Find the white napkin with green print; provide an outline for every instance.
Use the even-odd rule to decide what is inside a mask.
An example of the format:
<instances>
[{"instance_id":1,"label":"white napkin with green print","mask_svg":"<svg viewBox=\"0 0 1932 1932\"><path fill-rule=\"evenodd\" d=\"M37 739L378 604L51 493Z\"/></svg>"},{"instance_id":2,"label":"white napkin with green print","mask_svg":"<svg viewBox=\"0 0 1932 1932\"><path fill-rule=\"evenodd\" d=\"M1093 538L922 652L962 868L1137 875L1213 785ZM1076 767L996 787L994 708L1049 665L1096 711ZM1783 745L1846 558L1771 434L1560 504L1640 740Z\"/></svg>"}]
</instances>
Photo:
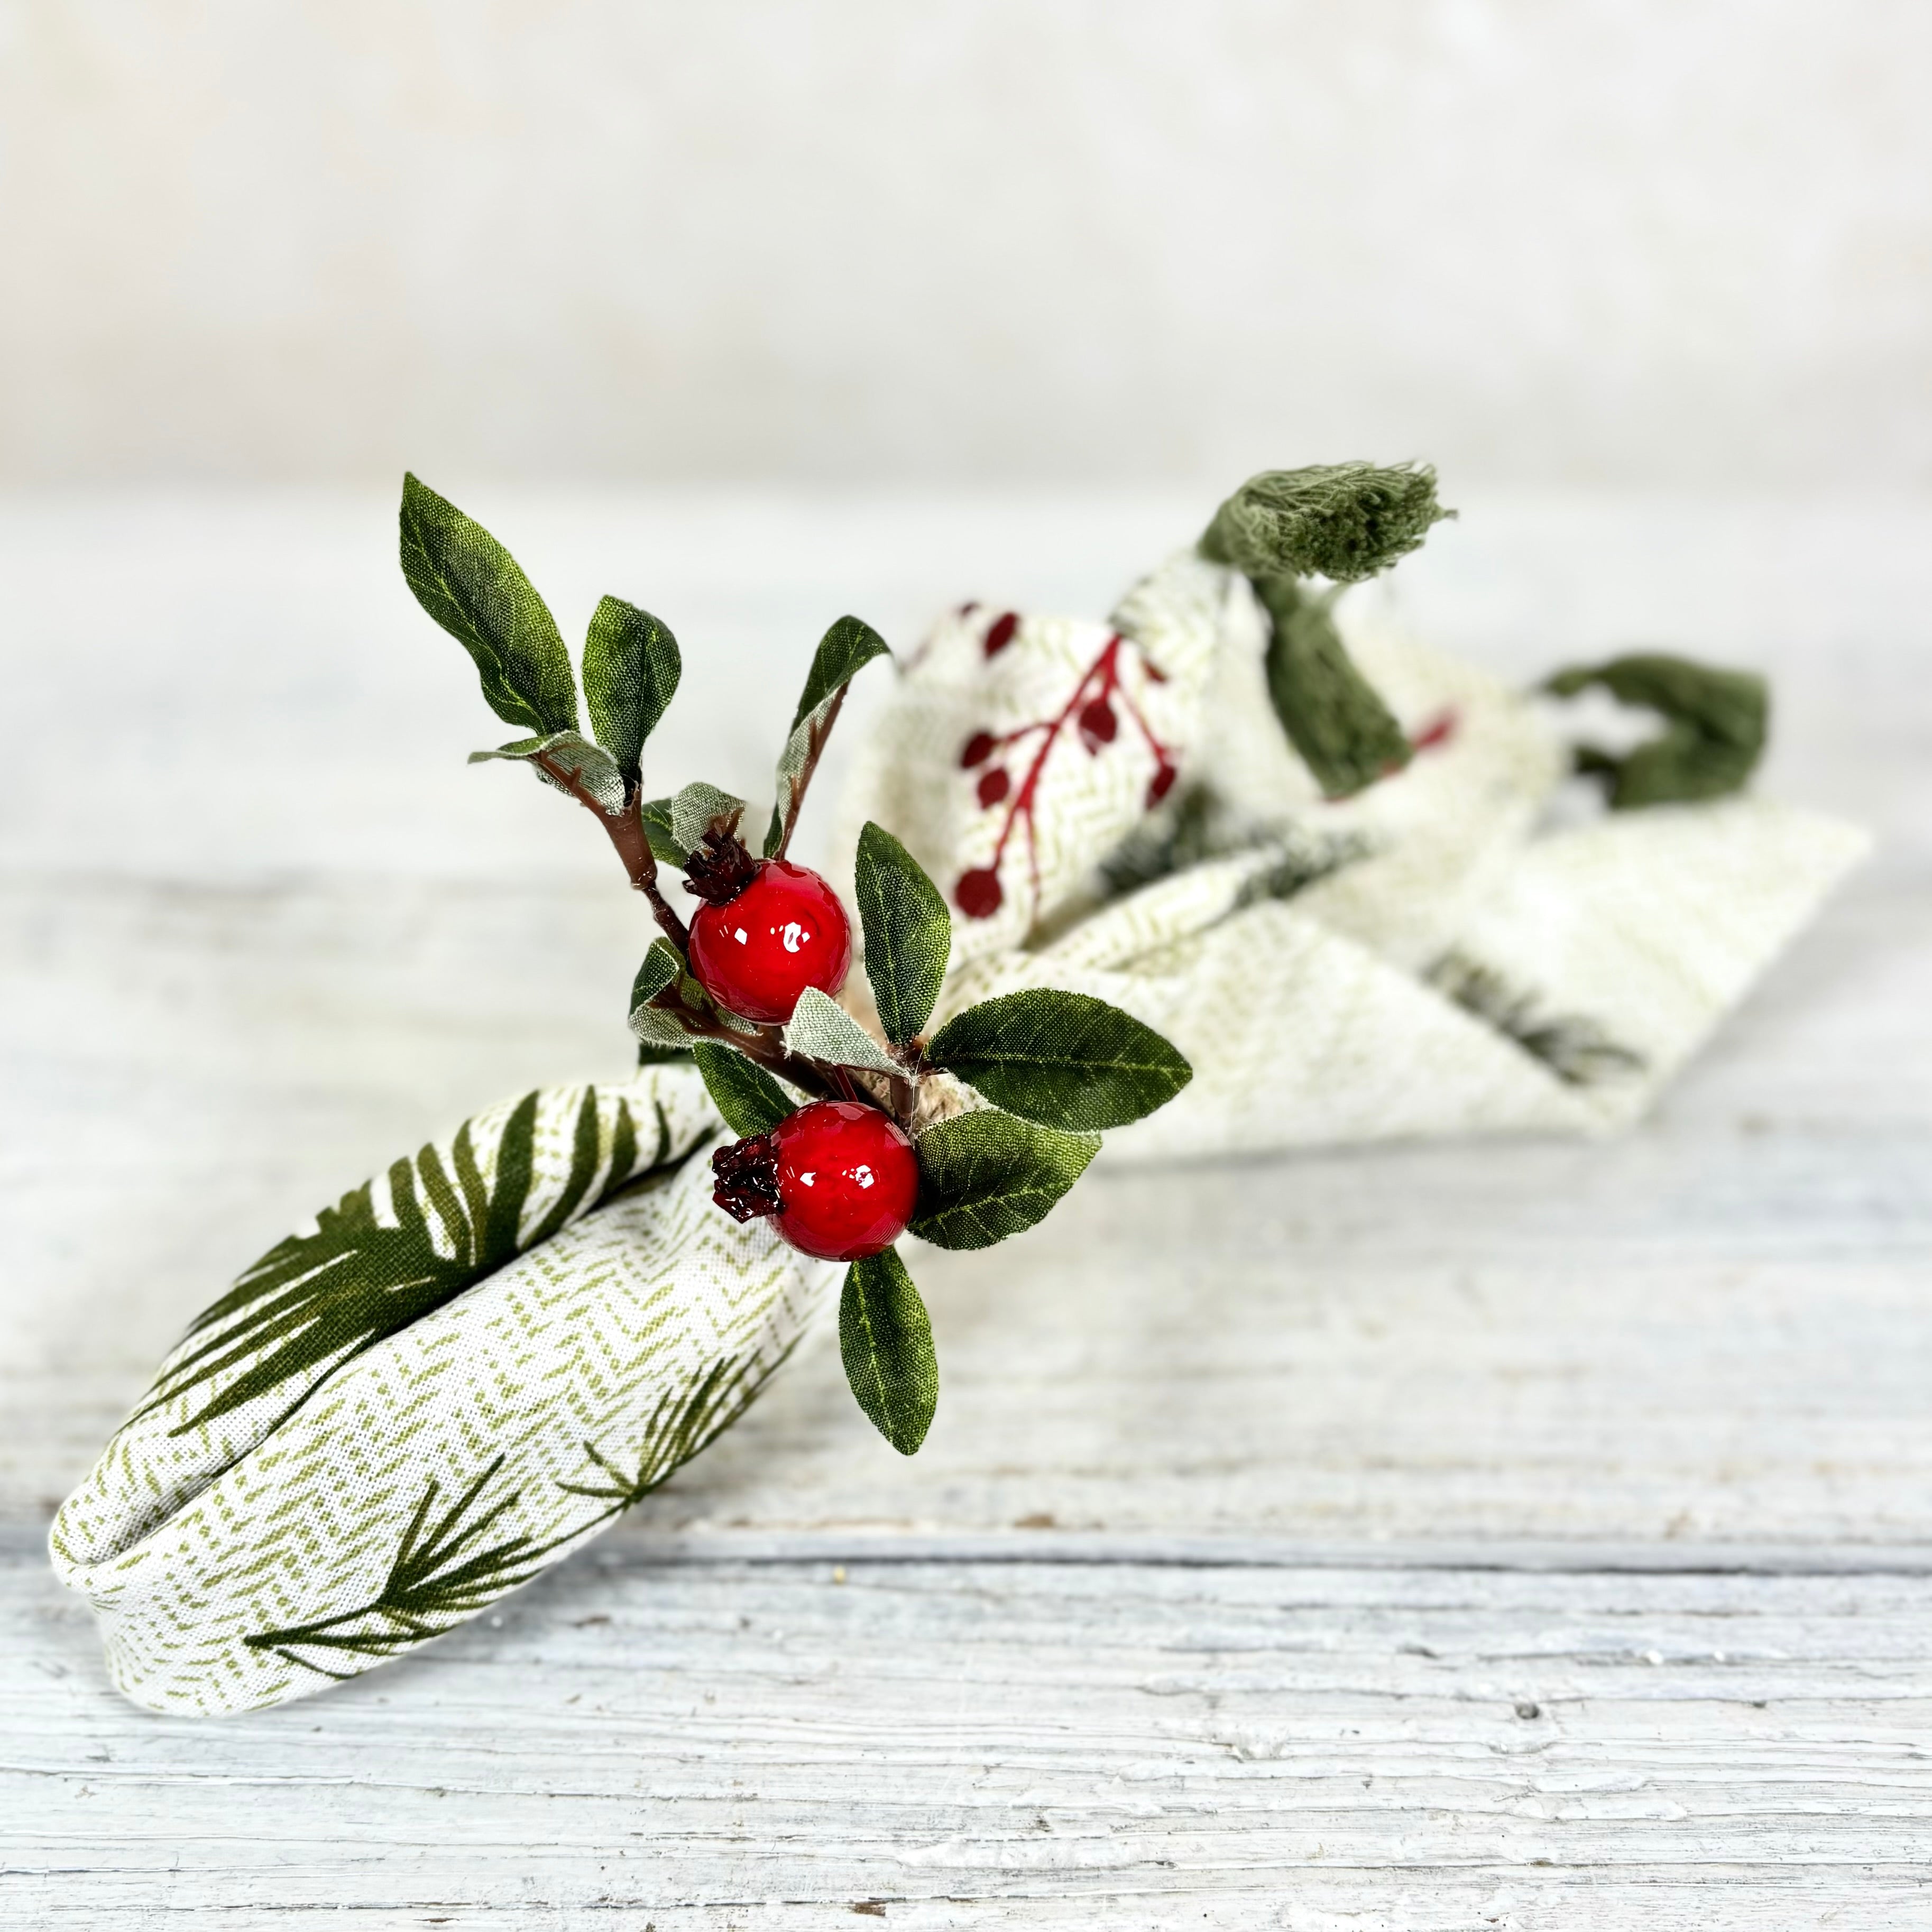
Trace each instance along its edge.
<instances>
[{"instance_id":1,"label":"white napkin with green print","mask_svg":"<svg viewBox=\"0 0 1932 1932\"><path fill-rule=\"evenodd\" d=\"M1821 815L1747 795L1561 818L1571 760L1551 706L1382 622L1336 614L1350 656L1415 748L1406 767L1350 796L1330 800L1278 722L1267 682L1269 616L1243 573L1189 550L1136 584L1105 622L970 606L946 615L908 662L861 747L843 799L840 850L848 854L867 818L889 826L957 904L951 971L938 1012L1030 984L1068 987L1106 998L1171 1038L1194 1066L1192 1084L1160 1112L1110 1137L1105 1158L1156 1160L1441 1134L1605 1131L1637 1118L1867 848L1862 831Z\"/></svg>"}]
</instances>

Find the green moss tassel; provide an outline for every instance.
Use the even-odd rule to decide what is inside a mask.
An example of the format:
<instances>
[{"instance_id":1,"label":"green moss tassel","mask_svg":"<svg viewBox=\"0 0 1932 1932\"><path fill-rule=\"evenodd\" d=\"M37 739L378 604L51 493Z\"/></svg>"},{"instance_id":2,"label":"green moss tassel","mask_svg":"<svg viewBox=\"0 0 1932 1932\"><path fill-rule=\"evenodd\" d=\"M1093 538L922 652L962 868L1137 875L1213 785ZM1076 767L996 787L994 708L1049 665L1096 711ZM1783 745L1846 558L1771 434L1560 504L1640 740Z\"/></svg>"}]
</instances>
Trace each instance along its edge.
<instances>
[{"instance_id":1,"label":"green moss tassel","mask_svg":"<svg viewBox=\"0 0 1932 1932\"><path fill-rule=\"evenodd\" d=\"M1330 798L1352 795L1406 764L1412 752L1408 740L1377 693L1354 664L1339 634L1331 611L1340 590L1312 592L1291 576L1262 576L1252 580L1255 590L1271 622L1271 634L1264 662L1273 706L1290 741Z\"/></svg>"},{"instance_id":2,"label":"green moss tassel","mask_svg":"<svg viewBox=\"0 0 1932 1932\"><path fill-rule=\"evenodd\" d=\"M1571 696L1592 686L1602 687L1620 702L1652 710L1666 722L1664 733L1619 758L1596 746L1579 746L1576 755L1576 770L1606 779L1611 809L1622 810L1722 797L1742 790L1761 758L1768 734L1770 696L1764 679L1753 673L1719 668L1662 652L1624 656L1598 665L1568 668L1550 677L1544 688L1557 696Z\"/></svg>"},{"instance_id":3,"label":"green moss tassel","mask_svg":"<svg viewBox=\"0 0 1932 1932\"><path fill-rule=\"evenodd\" d=\"M1383 466L1357 462L1262 472L1250 478L1221 505L1198 546L1204 556L1242 571L1251 578L1319 575L1339 584L1361 581L1420 547L1433 523L1455 514L1438 504L1433 468L1413 464Z\"/></svg>"}]
</instances>

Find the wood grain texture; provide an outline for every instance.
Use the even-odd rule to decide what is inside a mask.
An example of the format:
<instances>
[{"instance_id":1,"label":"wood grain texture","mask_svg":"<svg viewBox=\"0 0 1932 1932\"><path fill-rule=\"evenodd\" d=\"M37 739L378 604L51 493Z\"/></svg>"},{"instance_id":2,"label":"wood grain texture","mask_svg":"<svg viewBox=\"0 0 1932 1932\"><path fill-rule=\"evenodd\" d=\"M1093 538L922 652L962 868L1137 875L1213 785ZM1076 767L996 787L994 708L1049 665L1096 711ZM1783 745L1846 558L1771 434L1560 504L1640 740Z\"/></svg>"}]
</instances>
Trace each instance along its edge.
<instances>
[{"instance_id":1,"label":"wood grain texture","mask_svg":"<svg viewBox=\"0 0 1932 1932\"><path fill-rule=\"evenodd\" d=\"M43 1882L44 1924L165 1922L190 1900L218 1925L329 1912L380 1924L804 1925L874 1900L898 1923L1568 1927L1578 1924L1906 1925L1932 1904L1925 1829L1932 1814L1932 1579L1604 1574L1207 1564L672 1562L607 1549L406 1664L314 1700L238 1721L191 1726L146 1718L98 1694L86 1621L30 1565L8 1564L0 1587L40 1632L37 1670L8 1666L2 1704L14 1880Z\"/></svg>"},{"instance_id":2,"label":"wood grain texture","mask_svg":"<svg viewBox=\"0 0 1932 1932\"><path fill-rule=\"evenodd\" d=\"M422 1658L288 1710L200 1727L144 1717L106 1690L87 1615L45 1573L40 1528L188 1317L250 1256L396 1153L519 1086L622 1070L623 994L647 933L591 831L520 774L462 771L461 751L495 736L461 664L393 583L385 505L325 501L0 506L10 686L24 714L84 718L101 783L75 784L74 740L34 736L0 777L0 1719L5 1728L0 1924L242 1928L337 1912L362 1925L807 1926L876 1898L902 1924L1444 1928L1932 1924L1924 1766L1932 1551L1932 517L1910 506L1861 520L1840 511L1726 511L1694 554L1670 507L1474 512L1401 574L1412 614L1442 640L1520 675L1643 637L1768 668L1781 706L1772 787L1874 825L1879 850L1639 1132L1608 1144L1467 1144L1091 1176L1041 1228L992 1256L917 1256L941 1353L940 1414L915 1461L878 1443L823 1346L796 1360L753 1414L599 1550ZM603 590L656 601L686 646L678 780L760 783L808 641L848 607L902 643L936 596L970 590L1095 609L1166 541L1162 506L817 507L528 500L499 520L574 631Z\"/></svg>"}]
</instances>

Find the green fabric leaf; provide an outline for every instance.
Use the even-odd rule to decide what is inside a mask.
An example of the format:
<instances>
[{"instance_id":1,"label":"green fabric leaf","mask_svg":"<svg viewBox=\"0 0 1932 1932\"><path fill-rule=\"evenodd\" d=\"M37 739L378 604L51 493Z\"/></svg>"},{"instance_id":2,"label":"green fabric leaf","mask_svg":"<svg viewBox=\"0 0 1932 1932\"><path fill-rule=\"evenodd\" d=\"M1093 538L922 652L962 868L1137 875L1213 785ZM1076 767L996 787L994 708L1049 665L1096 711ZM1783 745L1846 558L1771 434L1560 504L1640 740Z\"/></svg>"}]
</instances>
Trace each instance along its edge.
<instances>
[{"instance_id":1,"label":"green fabric leaf","mask_svg":"<svg viewBox=\"0 0 1932 1932\"><path fill-rule=\"evenodd\" d=\"M797 1105L776 1078L743 1055L720 1042L700 1039L692 1042L692 1054L715 1106L730 1129L741 1138L766 1133L797 1109Z\"/></svg>"},{"instance_id":2,"label":"green fabric leaf","mask_svg":"<svg viewBox=\"0 0 1932 1932\"><path fill-rule=\"evenodd\" d=\"M784 1028L783 1040L787 1052L830 1065L857 1068L890 1075L902 1075L904 1071L865 1030L834 1000L817 988L808 987L800 995L791 1018Z\"/></svg>"},{"instance_id":3,"label":"green fabric leaf","mask_svg":"<svg viewBox=\"0 0 1932 1932\"><path fill-rule=\"evenodd\" d=\"M1622 703L1649 708L1666 720L1664 733L1619 758L1593 747L1579 748L1578 769L1607 778L1612 810L1708 800L1732 794L1743 788L1761 758L1768 734L1770 695L1764 679L1753 673L1723 669L1666 653L1628 655L1600 664L1569 668L1549 678L1546 688L1556 695L1570 696L1591 686L1601 686Z\"/></svg>"},{"instance_id":4,"label":"green fabric leaf","mask_svg":"<svg viewBox=\"0 0 1932 1932\"><path fill-rule=\"evenodd\" d=\"M838 619L826 632L817 649L777 770L775 807L763 848L766 856L775 854L787 841L834 716L851 678L868 662L890 652L881 638L862 621L848 615Z\"/></svg>"},{"instance_id":5,"label":"green fabric leaf","mask_svg":"<svg viewBox=\"0 0 1932 1932\"><path fill-rule=\"evenodd\" d=\"M628 1018L630 1030L641 1046L654 1049L663 1054L674 1054L685 1052L692 1048L694 1040L672 1014L646 1003L634 1008Z\"/></svg>"},{"instance_id":6,"label":"green fabric leaf","mask_svg":"<svg viewBox=\"0 0 1932 1932\"><path fill-rule=\"evenodd\" d=\"M652 854L661 862L672 863L681 868L688 861L689 848L678 844L674 830L674 799L664 798L644 802L640 807L640 820Z\"/></svg>"},{"instance_id":7,"label":"green fabric leaf","mask_svg":"<svg viewBox=\"0 0 1932 1932\"><path fill-rule=\"evenodd\" d=\"M634 978L631 994L631 1004L633 1009L646 1004L676 982L686 971L686 964L668 938L660 938L652 941Z\"/></svg>"},{"instance_id":8,"label":"green fabric leaf","mask_svg":"<svg viewBox=\"0 0 1932 1932\"><path fill-rule=\"evenodd\" d=\"M1082 1174L1101 1144L1099 1135L1058 1132L1003 1112L986 1110L962 1114L932 1126L915 1143L922 1175L920 1202L910 1232L938 1246L957 1250L988 1247L1040 1222Z\"/></svg>"},{"instance_id":9,"label":"green fabric leaf","mask_svg":"<svg viewBox=\"0 0 1932 1932\"><path fill-rule=\"evenodd\" d=\"M1266 659L1267 680L1274 707L1291 742L1330 798L1352 795L1405 765L1412 754L1408 737L1349 656L1332 617L1333 595L1309 592L1292 577L1261 577L1253 580L1255 590L1270 621L1271 633Z\"/></svg>"},{"instance_id":10,"label":"green fabric leaf","mask_svg":"<svg viewBox=\"0 0 1932 1932\"><path fill-rule=\"evenodd\" d=\"M467 650L477 665L485 700L506 723L550 735L578 728L576 694L569 662L554 617L512 557L488 532L410 474L405 476L400 518L401 566L409 585L423 608Z\"/></svg>"},{"instance_id":11,"label":"green fabric leaf","mask_svg":"<svg viewBox=\"0 0 1932 1932\"><path fill-rule=\"evenodd\" d=\"M497 760L531 761L536 773L544 782L568 794L568 788L533 760L544 754L573 775L602 808L614 813L621 811L626 791L626 783L616 764L607 752L585 739L574 730L516 741L470 754L470 764Z\"/></svg>"},{"instance_id":12,"label":"green fabric leaf","mask_svg":"<svg viewBox=\"0 0 1932 1932\"><path fill-rule=\"evenodd\" d=\"M1044 1126L1071 1132L1090 1132L1122 1126L1150 1113L1177 1094L1192 1076L1190 1063L1166 1038L1118 1008L1090 996L1060 988L1028 988L982 1002L956 1015L935 1036L926 1051L930 1063L952 1072L1003 1109Z\"/></svg>"},{"instance_id":13,"label":"green fabric leaf","mask_svg":"<svg viewBox=\"0 0 1932 1932\"><path fill-rule=\"evenodd\" d=\"M1433 469L1409 464L1387 467L1356 462L1263 472L1252 478L1222 504L1199 542L1202 555L1254 576L1319 574L1337 582L1354 582L1372 576L1421 545L1432 523L1455 514L1438 506Z\"/></svg>"},{"instance_id":14,"label":"green fabric leaf","mask_svg":"<svg viewBox=\"0 0 1932 1932\"><path fill-rule=\"evenodd\" d=\"M685 786L670 802L670 834L673 842L682 847L686 855L698 845L714 820L742 813L744 800L701 782Z\"/></svg>"},{"instance_id":15,"label":"green fabric leaf","mask_svg":"<svg viewBox=\"0 0 1932 1932\"><path fill-rule=\"evenodd\" d=\"M857 848L855 894L864 936L866 967L882 1023L890 1041L903 1046L917 1035L931 1015L944 978L952 938L951 920L943 896L901 842L876 824L868 821L862 831Z\"/></svg>"},{"instance_id":16,"label":"green fabric leaf","mask_svg":"<svg viewBox=\"0 0 1932 1932\"><path fill-rule=\"evenodd\" d=\"M848 1382L861 1408L895 1449L909 1456L922 1444L936 1408L939 1376L929 1319L918 1290L895 1249L888 1248L876 1256L855 1262L848 1268L842 1293L839 1313L840 1351Z\"/></svg>"},{"instance_id":17,"label":"green fabric leaf","mask_svg":"<svg viewBox=\"0 0 1932 1932\"><path fill-rule=\"evenodd\" d=\"M602 599L588 628L582 666L586 704L594 734L629 782L638 782L642 746L662 718L676 690L681 675L681 658L675 638L668 627L648 613L614 596Z\"/></svg>"},{"instance_id":18,"label":"green fabric leaf","mask_svg":"<svg viewBox=\"0 0 1932 1932\"><path fill-rule=\"evenodd\" d=\"M634 980L630 1000L629 1026L642 1047L665 1056L683 1053L692 1046L692 1039L674 1015L651 1004L658 996L681 980L686 972L685 963L668 940L660 938L651 944Z\"/></svg>"}]
</instances>

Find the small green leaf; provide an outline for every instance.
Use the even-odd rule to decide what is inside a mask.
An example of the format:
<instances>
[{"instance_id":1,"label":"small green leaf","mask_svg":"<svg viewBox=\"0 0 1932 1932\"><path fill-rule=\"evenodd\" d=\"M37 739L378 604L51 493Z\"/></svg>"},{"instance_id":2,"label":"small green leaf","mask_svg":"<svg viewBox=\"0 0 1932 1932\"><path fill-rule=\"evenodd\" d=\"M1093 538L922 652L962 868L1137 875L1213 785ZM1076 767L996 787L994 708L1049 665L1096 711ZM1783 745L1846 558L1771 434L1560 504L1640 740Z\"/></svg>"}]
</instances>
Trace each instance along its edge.
<instances>
[{"instance_id":1,"label":"small green leaf","mask_svg":"<svg viewBox=\"0 0 1932 1932\"><path fill-rule=\"evenodd\" d=\"M1202 555L1252 576L1319 574L1340 583L1358 581L1374 574L1420 546L1433 522L1455 514L1439 507L1432 468L1408 464L1386 467L1355 462L1262 472L1252 478L1222 504L1199 543Z\"/></svg>"},{"instance_id":2,"label":"small green leaf","mask_svg":"<svg viewBox=\"0 0 1932 1932\"><path fill-rule=\"evenodd\" d=\"M552 614L507 550L488 532L411 475L405 476L400 518L401 566L406 580L424 610L464 646L476 664L486 700L505 722L546 736L577 728L578 722L575 689L567 654Z\"/></svg>"},{"instance_id":3,"label":"small green leaf","mask_svg":"<svg viewBox=\"0 0 1932 1932\"><path fill-rule=\"evenodd\" d=\"M687 855L699 844L713 821L743 812L745 801L700 781L684 787L670 802L670 834L673 842L682 847Z\"/></svg>"},{"instance_id":4,"label":"small green leaf","mask_svg":"<svg viewBox=\"0 0 1932 1932\"><path fill-rule=\"evenodd\" d=\"M910 1456L923 1442L935 1411L938 1389L938 1366L928 1316L918 1291L896 1250L889 1248L874 1256L854 1262L848 1268L842 1293L839 1314L840 1351L849 1383L862 1409L895 1449Z\"/></svg>"},{"instance_id":5,"label":"small green leaf","mask_svg":"<svg viewBox=\"0 0 1932 1932\"><path fill-rule=\"evenodd\" d=\"M1046 1126L1073 1132L1090 1132L1122 1126L1149 1114L1173 1097L1192 1076L1189 1061L1162 1036L1122 1010L1092 996L1042 987L1001 995L963 1010L942 1027L926 1050L928 1060L968 1082L1000 1108Z\"/></svg>"},{"instance_id":6,"label":"small green leaf","mask_svg":"<svg viewBox=\"0 0 1932 1932\"><path fill-rule=\"evenodd\" d=\"M683 961L668 940L661 938L651 944L634 979L630 998L629 1026L643 1046L665 1053L680 1053L690 1047L692 1040L674 1014L651 1003L680 980L686 971Z\"/></svg>"},{"instance_id":7,"label":"small green leaf","mask_svg":"<svg viewBox=\"0 0 1932 1932\"><path fill-rule=\"evenodd\" d=\"M910 1232L940 1247L958 1250L988 1247L1040 1222L1080 1177L1100 1146L1099 1135L1062 1133L994 1110L961 1114L928 1128L915 1144L922 1174L920 1197Z\"/></svg>"},{"instance_id":8,"label":"small green leaf","mask_svg":"<svg viewBox=\"0 0 1932 1932\"><path fill-rule=\"evenodd\" d=\"M881 638L862 621L848 615L837 620L824 634L816 652L777 768L776 802L764 846L765 856L772 856L785 848L834 716L851 678L868 662L890 652Z\"/></svg>"},{"instance_id":9,"label":"small green leaf","mask_svg":"<svg viewBox=\"0 0 1932 1932\"><path fill-rule=\"evenodd\" d=\"M682 662L676 640L668 628L648 613L614 596L601 600L588 628L581 668L586 703L595 736L632 784L638 779L641 748L662 718L678 687Z\"/></svg>"},{"instance_id":10,"label":"small green leaf","mask_svg":"<svg viewBox=\"0 0 1932 1932\"><path fill-rule=\"evenodd\" d=\"M1610 807L1618 810L1718 798L1742 790L1760 760L1768 734L1770 696L1764 679L1753 673L1726 670L1662 652L1628 655L1598 665L1570 668L1550 677L1545 687L1556 695L1570 696L1592 685L1600 686L1621 703L1649 708L1665 719L1664 733L1618 758L1593 747L1579 748L1578 770L1602 775L1609 781Z\"/></svg>"},{"instance_id":11,"label":"small green leaf","mask_svg":"<svg viewBox=\"0 0 1932 1932\"><path fill-rule=\"evenodd\" d=\"M676 982L686 970L685 963L668 939L660 938L652 941L634 980L630 1002L632 1008L644 1004Z\"/></svg>"},{"instance_id":12,"label":"small green leaf","mask_svg":"<svg viewBox=\"0 0 1932 1932\"><path fill-rule=\"evenodd\" d=\"M1412 753L1408 740L1381 698L1351 659L1331 614L1334 593L1312 594L1290 576L1255 578L1252 586L1270 620L1271 632L1264 665L1270 700L1286 734L1328 797L1350 796L1406 764Z\"/></svg>"},{"instance_id":13,"label":"small green leaf","mask_svg":"<svg viewBox=\"0 0 1932 1932\"><path fill-rule=\"evenodd\" d=\"M782 1036L787 1052L833 1066L853 1067L889 1075L901 1075L904 1071L865 1030L833 1000L817 988L808 987L801 992Z\"/></svg>"},{"instance_id":14,"label":"small green leaf","mask_svg":"<svg viewBox=\"0 0 1932 1932\"><path fill-rule=\"evenodd\" d=\"M722 1042L700 1039L691 1042L693 1055L715 1106L734 1132L742 1137L766 1133L796 1110L797 1106L776 1078L742 1054Z\"/></svg>"},{"instance_id":15,"label":"small green leaf","mask_svg":"<svg viewBox=\"0 0 1932 1932\"><path fill-rule=\"evenodd\" d=\"M882 1023L891 1042L902 1046L917 1035L929 1017L943 983L950 955L952 929L950 914L938 890L898 839L870 820L862 830L857 848L855 893L865 940L865 964Z\"/></svg>"},{"instance_id":16,"label":"small green leaf","mask_svg":"<svg viewBox=\"0 0 1932 1932\"><path fill-rule=\"evenodd\" d=\"M569 788L535 760L541 754L574 776L602 808L614 813L621 811L627 788L617 766L608 753L572 730L472 752L467 761L472 764L495 760L529 761L542 781L567 794Z\"/></svg>"},{"instance_id":17,"label":"small green leaf","mask_svg":"<svg viewBox=\"0 0 1932 1932\"><path fill-rule=\"evenodd\" d=\"M665 798L644 802L640 807L640 818L651 851L659 861L673 863L681 868L688 861L689 848L679 844L674 830L674 799Z\"/></svg>"}]
</instances>

